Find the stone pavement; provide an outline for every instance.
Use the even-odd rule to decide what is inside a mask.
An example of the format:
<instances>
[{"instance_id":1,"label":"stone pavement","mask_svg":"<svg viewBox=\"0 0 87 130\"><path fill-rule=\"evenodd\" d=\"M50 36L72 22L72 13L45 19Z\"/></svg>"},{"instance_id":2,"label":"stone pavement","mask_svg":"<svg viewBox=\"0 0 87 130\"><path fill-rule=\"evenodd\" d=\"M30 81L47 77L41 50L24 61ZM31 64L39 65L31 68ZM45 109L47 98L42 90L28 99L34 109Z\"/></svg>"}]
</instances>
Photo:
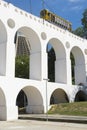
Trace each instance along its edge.
<instances>
[{"instance_id":1,"label":"stone pavement","mask_svg":"<svg viewBox=\"0 0 87 130\"><path fill-rule=\"evenodd\" d=\"M0 121L0 130L87 130L87 124L80 124L72 123L58 122L46 121L42 121L28 120L16 120L14 121Z\"/></svg>"},{"instance_id":2,"label":"stone pavement","mask_svg":"<svg viewBox=\"0 0 87 130\"><path fill-rule=\"evenodd\" d=\"M85 116L74 116L60 115L55 115L41 114L25 114L23 115L19 115L19 119L23 119L32 120L41 120L39 121L43 120L42 121L48 120L49 121L62 122L75 123L80 123L87 124L87 117Z\"/></svg>"}]
</instances>

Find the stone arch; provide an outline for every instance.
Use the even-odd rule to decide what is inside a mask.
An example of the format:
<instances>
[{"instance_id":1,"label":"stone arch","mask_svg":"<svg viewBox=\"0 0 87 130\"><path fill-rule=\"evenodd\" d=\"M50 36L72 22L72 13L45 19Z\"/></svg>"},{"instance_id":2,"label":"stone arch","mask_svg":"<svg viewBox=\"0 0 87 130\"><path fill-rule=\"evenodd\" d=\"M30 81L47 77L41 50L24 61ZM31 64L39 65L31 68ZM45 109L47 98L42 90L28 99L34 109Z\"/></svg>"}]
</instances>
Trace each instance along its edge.
<instances>
[{"instance_id":1,"label":"stone arch","mask_svg":"<svg viewBox=\"0 0 87 130\"><path fill-rule=\"evenodd\" d=\"M7 36L7 31L5 26L3 22L0 20L0 60L1 58L0 63L0 75L5 75L6 73L6 50ZM2 59L3 59L3 60L2 61Z\"/></svg>"},{"instance_id":2,"label":"stone arch","mask_svg":"<svg viewBox=\"0 0 87 130\"><path fill-rule=\"evenodd\" d=\"M57 88L59 89L54 90L52 94L51 93L50 104L54 104L65 103L69 102L69 101L68 97L66 93L63 89Z\"/></svg>"},{"instance_id":3,"label":"stone arch","mask_svg":"<svg viewBox=\"0 0 87 130\"><path fill-rule=\"evenodd\" d=\"M71 53L73 54L75 62L74 70L75 78L74 76L75 80L75 84L79 84L82 83L84 84L86 80L85 67L85 60L84 55L82 51L79 47L76 46L71 49Z\"/></svg>"},{"instance_id":4,"label":"stone arch","mask_svg":"<svg viewBox=\"0 0 87 130\"><path fill-rule=\"evenodd\" d=\"M55 64L54 62L55 66L55 82L62 83L66 83L67 82L67 78L66 63L66 52L63 44L60 40L56 38L53 38L49 40L48 43L51 44L52 48L53 47L55 54Z\"/></svg>"},{"instance_id":5,"label":"stone arch","mask_svg":"<svg viewBox=\"0 0 87 130\"><path fill-rule=\"evenodd\" d=\"M80 90L81 91L78 91L75 97L75 102L83 101L87 101L87 96L84 91Z\"/></svg>"},{"instance_id":6,"label":"stone arch","mask_svg":"<svg viewBox=\"0 0 87 130\"><path fill-rule=\"evenodd\" d=\"M41 80L41 43L39 38L37 34L34 30L29 27L23 26L25 27L22 27L18 29L16 34L15 37L14 42L16 42L16 49L18 44L18 40L17 39L18 35L20 35L25 38L25 40L27 44L27 46L29 50L29 56L30 54L29 58L30 62L29 67L30 65L29 69L30 67L30 71L29 75L30 79Z\"/></svg>"},{"instance_id":7,"label":"stone arch","mask_svg":"<svg viewBox=\"0 0 87 130\"><path fill-rule=\"evenodd\" d=\"M27 102L25 108L26 106L26 111L25 109L26 113L33 113L31 114L36 113L43 113L44 111L43 103L43 99L41 94L39 90L35 87L31 86L28 86L23 88L20 90L24 91L25 94L27 99ZM17 97L16 99L16 105L17 103Z\"/></svg>"},{"instance_id":8,"label":"stone arch","mask_svg":"<svg viewBox=\"0 0 87 130\"><path fill-rule=\"evenodd\" d=\"M0 87L0 120L6 120L7 115L6 108L6 100L5 95L2 89Z\"/></svg>"}]
</instances>

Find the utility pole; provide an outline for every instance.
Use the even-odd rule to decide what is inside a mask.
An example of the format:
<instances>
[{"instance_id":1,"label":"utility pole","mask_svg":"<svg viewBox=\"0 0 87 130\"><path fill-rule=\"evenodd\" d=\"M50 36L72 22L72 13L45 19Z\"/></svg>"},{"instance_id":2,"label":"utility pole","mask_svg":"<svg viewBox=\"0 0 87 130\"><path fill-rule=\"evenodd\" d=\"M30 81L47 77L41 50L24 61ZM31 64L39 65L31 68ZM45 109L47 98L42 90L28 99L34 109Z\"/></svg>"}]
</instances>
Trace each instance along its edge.
<instances>
[{"instance_id":1,"label":"utility pole","mask_svg":"<svg viewBox=\"0 0 87 130\"><path fill-rule=\"evenodd\" d=\"M45 4L44 0L42 0L42 9L44 9L44 4Z\"/></svg>"},{"instance_id":2,"label":"utility pole","mask_svg":"<svg viewBox=\"0 0 87 130\"><path fill-rule=\"evenodd\" d=\"M30 12L32 15L32 7L31 0L30 1Z\"/></svg>"},{"instance_id":3,"label":"utility pole","mask_svg":"<svg viewBox=\"0 0 87 130\"><path fill-rule=\"evenodd\" d=\"M9 0L8 3L11 3L11 0Z\"/></svg>"}]
</instances>

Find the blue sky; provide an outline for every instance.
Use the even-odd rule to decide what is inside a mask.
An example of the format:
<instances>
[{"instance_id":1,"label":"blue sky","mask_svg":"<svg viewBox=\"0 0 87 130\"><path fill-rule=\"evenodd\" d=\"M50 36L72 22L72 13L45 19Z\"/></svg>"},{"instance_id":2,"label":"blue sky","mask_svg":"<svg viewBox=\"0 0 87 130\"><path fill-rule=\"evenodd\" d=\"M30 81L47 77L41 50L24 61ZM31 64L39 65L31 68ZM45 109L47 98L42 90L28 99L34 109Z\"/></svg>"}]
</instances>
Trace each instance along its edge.
<instances>
[{"instance_id":1,"label":"blue sky","mask_svg":"<svg viewBox=\"0 0 87 130\"><path fill-rule=\"evenodd\" d=\"M48 9L52 12L53 12L58 15L66 19L67 20L69 20L72 24L73 29L75 29L79 27L80 25L81 27L81 22L82 14L87 7L87 0L44 0L45 4L44 3L44 7ZM5 1L9 2L18 7L28 12L30 12L30 1L31 1L32 14L37 15L35 16L39 16L40 11L43 7L42 6L42 0L5 0Z\"/></svg>"}]
</instances>

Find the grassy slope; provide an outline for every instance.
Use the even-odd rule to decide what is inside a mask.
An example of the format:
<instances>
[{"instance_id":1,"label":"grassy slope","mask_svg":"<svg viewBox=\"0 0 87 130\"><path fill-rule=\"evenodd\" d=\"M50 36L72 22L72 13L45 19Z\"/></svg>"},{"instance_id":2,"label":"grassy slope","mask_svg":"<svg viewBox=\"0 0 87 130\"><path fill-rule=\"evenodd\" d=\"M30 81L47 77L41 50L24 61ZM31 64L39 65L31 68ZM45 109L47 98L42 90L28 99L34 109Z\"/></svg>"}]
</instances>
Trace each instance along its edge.
<instances>
[{"instance_id":1,"label":"grassy slope","mask_svg":"<svg viewBox=\"0 0 87 130\"><path fill-rule=\"evenodd\" d=\"M74 115L83 116L87 116L87 102L77 102L73 103L66 103L54 105L52 106L48 113L50 114L54 114L67 115Z\"/></svg>"}]
</instances>

